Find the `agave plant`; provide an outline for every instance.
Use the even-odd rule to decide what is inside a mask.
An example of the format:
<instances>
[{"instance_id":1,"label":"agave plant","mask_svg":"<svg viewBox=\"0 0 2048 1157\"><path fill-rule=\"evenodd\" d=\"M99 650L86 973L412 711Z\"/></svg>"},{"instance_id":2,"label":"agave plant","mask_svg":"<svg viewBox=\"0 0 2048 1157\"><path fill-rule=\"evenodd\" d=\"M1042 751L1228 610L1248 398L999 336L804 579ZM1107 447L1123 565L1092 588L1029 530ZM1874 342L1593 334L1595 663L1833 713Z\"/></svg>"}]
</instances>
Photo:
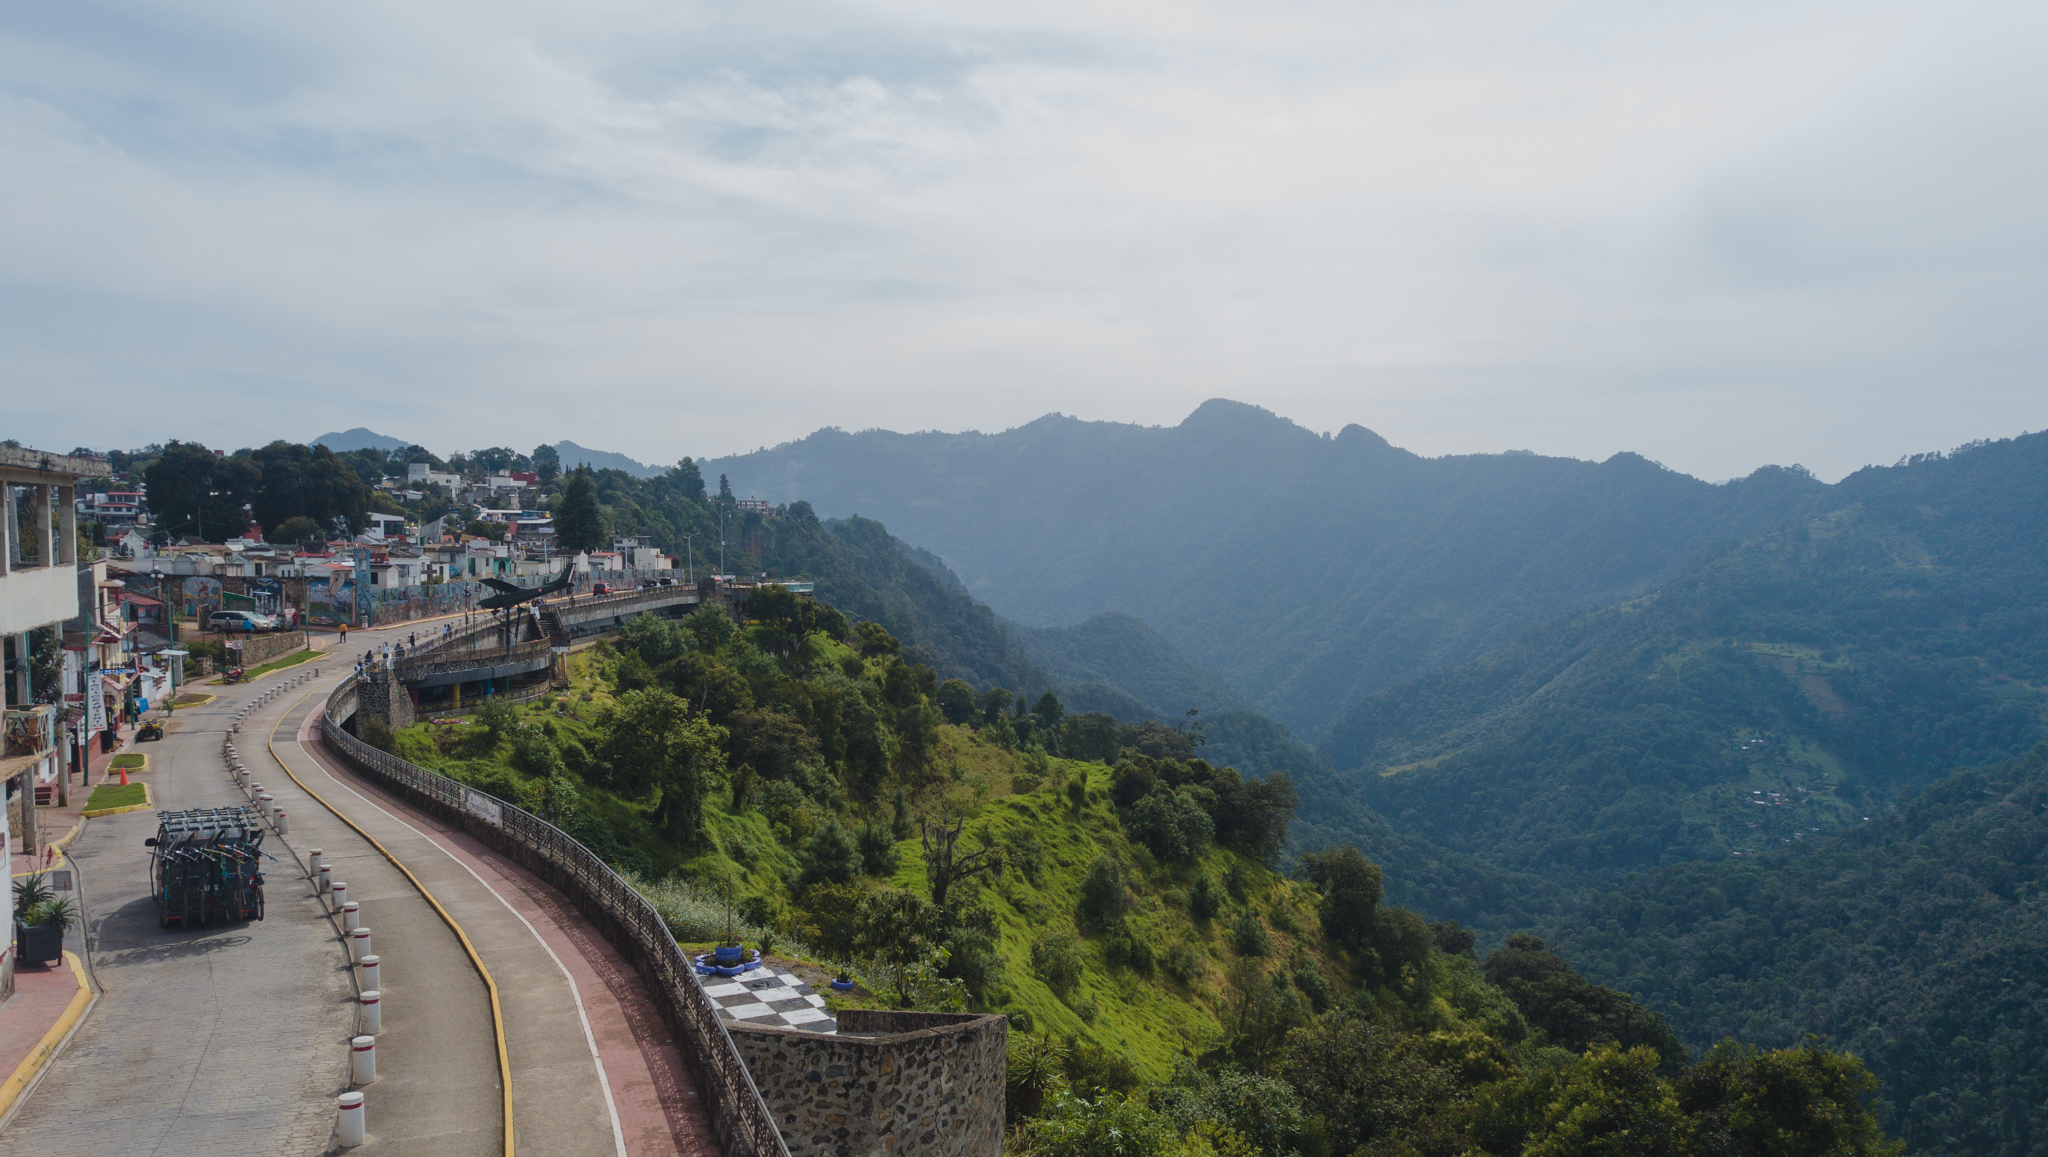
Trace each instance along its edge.
<instances>
[{"instance_id":1,"label":"agave plant","mask_svg":"<svg viewBox=\"0 0 2048 1157\"><path fill-rule=\"evenodd\" d=\"M16 912L24 914L23 923L33 923L25 918L25 913L53 900L53 892L44 873L35 873L13 883L13 907Z\"/></svg>"},{"instance_id":2,"label":"agave plant","mask_svg":"<svg viewBox=\"0 0 2048 1157\"><path fill-rule=\"evenodd\" d=\"M55 928L62 932L70 929L79 922L80 913L76 904L68 898L48 899L32 908L24 916L23 923L35 926Z\"/></svg>"}]
</instances>

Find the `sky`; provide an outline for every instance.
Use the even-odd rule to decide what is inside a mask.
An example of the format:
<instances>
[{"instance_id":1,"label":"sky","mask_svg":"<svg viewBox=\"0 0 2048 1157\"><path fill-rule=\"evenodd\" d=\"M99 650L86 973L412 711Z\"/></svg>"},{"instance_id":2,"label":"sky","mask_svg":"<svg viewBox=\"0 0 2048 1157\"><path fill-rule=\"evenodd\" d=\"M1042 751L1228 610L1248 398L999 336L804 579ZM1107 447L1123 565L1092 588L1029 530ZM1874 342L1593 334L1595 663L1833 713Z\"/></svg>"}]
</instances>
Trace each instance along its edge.
<instances>
[{"instance_id":1,"label":"sky","mask_svg":"<svg viewBox=\"0 0 2048 1157\"><path fill-rule=\"evenodd\" d=\"M46 448L137 446L175 436L230 448L361 425L443 450L568 439L655 462L752 450L826 427L999 431L1047 413L1170 426L1209 396L1251 401L1320 431L1358 422L1423 455L1525 449L1597 459L1628 449L1707 479L1798 461L1826 479L1901 455L2048 427L2048 149L2048 7L2037 3L1518 3L798 2L111 3L26 0L0 7L0 409L10 436Z\"/></svg>"}]
</instances>

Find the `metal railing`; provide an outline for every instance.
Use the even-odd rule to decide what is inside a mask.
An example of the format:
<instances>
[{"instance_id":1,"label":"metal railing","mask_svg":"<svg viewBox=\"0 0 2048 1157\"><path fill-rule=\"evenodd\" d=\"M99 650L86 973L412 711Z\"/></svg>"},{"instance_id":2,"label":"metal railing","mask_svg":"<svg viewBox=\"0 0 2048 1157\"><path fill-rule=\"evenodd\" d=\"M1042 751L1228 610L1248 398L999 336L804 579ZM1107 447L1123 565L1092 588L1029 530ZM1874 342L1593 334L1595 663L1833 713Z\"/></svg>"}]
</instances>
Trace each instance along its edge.
<instances>
[{"instance_id":1,"label":"metal railing","mask_svg":"<svg viewBox=\"0 0 2048 1157\"><path fill-rule=\"evenodd\" d=\"M471 651L442 650L414 660L411 653L394 664L394 672L401 682L413 682L436 676L489 668L538 659L544 664L550 656L551 644L547 638L515 643L508 647L494 644Z\"/></svg>"},{"instance_id":2,"label":"metal railing","mask_svg":"<svg viewBox=\"0 0 2048 1157\"><path fill-rule=\"evenodd\" d=\"M714 1005L705 994L694 967L652 905L597 856L560 829L519 808L363 743L341 725L355 711L356 681L351 675L329 697L322 715L323 732L331 748L354 768L393 786L492 847L507 854L560 889L639 972L680 1045L726 1157L789 1157L788 1149Z\"/></svg>"}]
</instances>

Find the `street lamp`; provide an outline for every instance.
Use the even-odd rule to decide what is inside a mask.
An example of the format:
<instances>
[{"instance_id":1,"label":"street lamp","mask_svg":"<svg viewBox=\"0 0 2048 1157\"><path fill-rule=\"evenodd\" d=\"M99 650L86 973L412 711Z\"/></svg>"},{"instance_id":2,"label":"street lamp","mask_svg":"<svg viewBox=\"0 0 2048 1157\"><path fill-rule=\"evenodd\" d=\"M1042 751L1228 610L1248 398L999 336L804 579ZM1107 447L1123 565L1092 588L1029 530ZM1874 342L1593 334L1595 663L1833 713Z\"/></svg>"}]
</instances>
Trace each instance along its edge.
<instances>
[{"instance_id":1,"label":"street lamp","mask_svg":"<svg viewBox=\"0 0 2048 1157\"><path fill-rule=\"evenodd\" d=\"M693 554L693 541L695 533L686 535L686 578L694 585Z\"/></svg>"}]
</instances>

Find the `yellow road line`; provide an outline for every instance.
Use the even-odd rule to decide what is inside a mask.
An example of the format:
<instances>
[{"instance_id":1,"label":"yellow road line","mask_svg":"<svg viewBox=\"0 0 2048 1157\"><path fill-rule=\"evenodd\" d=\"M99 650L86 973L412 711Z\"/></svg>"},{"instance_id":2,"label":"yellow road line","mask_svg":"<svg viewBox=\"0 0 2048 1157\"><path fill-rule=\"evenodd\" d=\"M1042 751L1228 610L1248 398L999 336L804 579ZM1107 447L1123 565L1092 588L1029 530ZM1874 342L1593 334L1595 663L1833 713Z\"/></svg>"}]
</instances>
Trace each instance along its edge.
<instances>
[{"instance_id":1,"label":"yellow road line","mask_svg":"<svg viewBox=\"0 0 2048 1157\"><path fill-rule=\"evenodd\" d=\"M19 1099L51 1060L62 1043L85 1014L96 998L93 992L80 959L72 952L66 950L63 955L78 982L78 989L58 1019L0 1087L0 1119L4 1119Z\"/></svg>"},{"instance_id":2,"label":"yellow road line","mask_svg":"<svg viewBox=\"0 0 2048 1157\"><path fill-rule=\"evenodd\" d=\"M486 986L489 997L502 1089L504 1148L505 1157L514 1157L513 1092L499 990L483 961L462 927L405 864L374 837L301 780L278 755L275 748L275 733L283 719L282 715L267 737L266 745L273 759L300 788L368 842L408 879L456 935ZM293 707L303 702L318 691L310 689Z\"/></svg>"}]
</instances>

